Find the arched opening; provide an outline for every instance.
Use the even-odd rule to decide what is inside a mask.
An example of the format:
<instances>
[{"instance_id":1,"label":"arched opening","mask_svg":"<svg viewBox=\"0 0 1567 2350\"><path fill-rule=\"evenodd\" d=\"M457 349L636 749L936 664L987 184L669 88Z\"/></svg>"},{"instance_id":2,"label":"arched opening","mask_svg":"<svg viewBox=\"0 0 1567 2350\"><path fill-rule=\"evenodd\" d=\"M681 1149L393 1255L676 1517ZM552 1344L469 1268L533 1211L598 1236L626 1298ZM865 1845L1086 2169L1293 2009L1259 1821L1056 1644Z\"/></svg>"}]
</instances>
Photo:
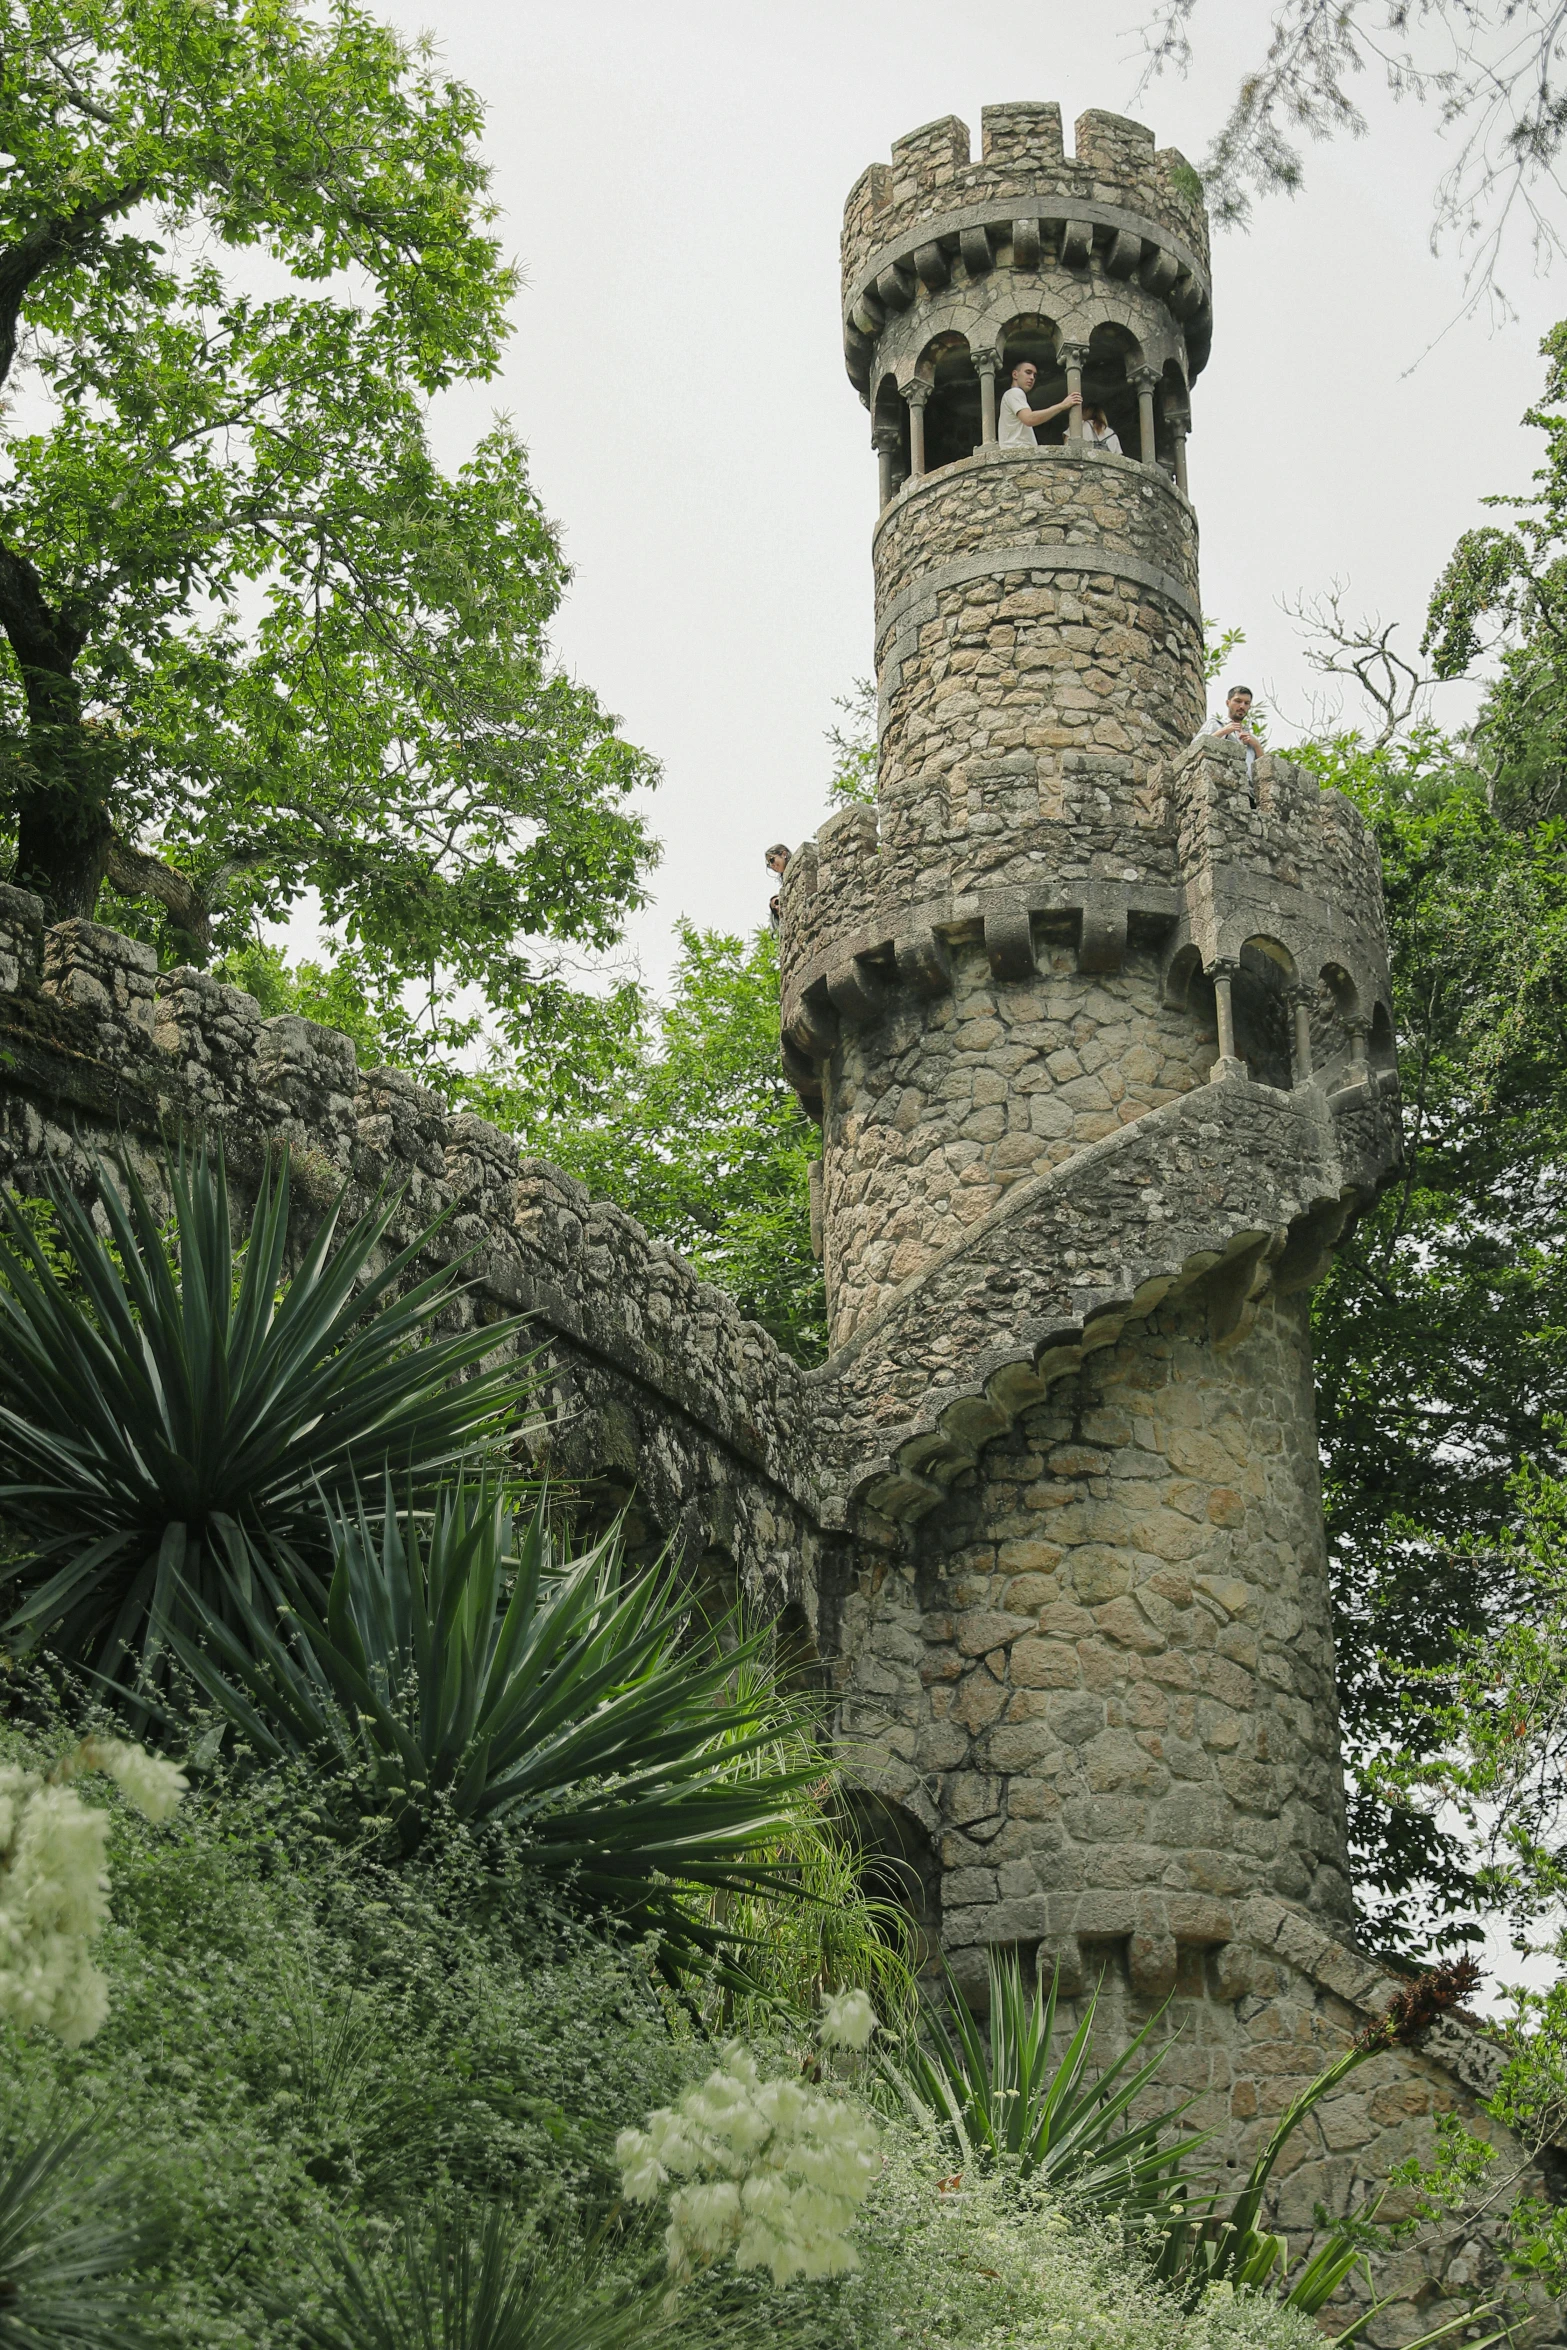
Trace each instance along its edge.
<instances>
[{"instance_id":1,"label":"arched opening","mask_svg":"<svg viewBox=\"0 0 1567 2350\"><path fill-rule=\"evenodd\" d=\"M982 441L981 385L973 367L967 338L953 331L935 338L922 356L918 371L932 381L933 389L925 411L925 456L927 473L969 457Z\"/></svg>"},{"instance_id":2,"label":"arched opening","mask_svg":"<svg viewBox=\"0 0 1567 2350\"><path fill-rule=\"evenodd\" d=\"M868 1896L888 1901L902 1912L914 1938L917 1968L934 1962L939 1946L941 1911L941 1866L932 1837L915 1815L895 1800L863 1787L846 1790L846 1809L861 1852L861 1883Z\"/></svg>"},{"instance_id":3,"label":"arched opening","mask_svg":"<svg viewBox=\"0 0 1567 2350\"><path fill-rule=\"evenodd\" d=\"M1291 1023L1287 992L1294 979L1294 964L1286 949L1273 940L1256 938L1243 945L1231 986L1236 1052L1246 1063L1251 1080L1288 1091L1292 1086Z\"/></svg>"},{"instance_id":4,"label":"arched opening","mask_svg":"<svg viewBox=\"0 0 1567 2350\"><path fill-rule=\"evenodd\" d=\"M825 1679L817 1643L804 1608L797 1602L788 1602L775 1621L773 1639L773 1664L780 1683L787 1690L814 1694L825 1689Z\"/></svg>"},{"instance_id":5,"label":"arched opening","mask_svg":"<svg viewBox=\"0 0 1567 2350\"><path fill-rule=\"evenodd\" d=\"M1057 329L1054 321L1039 314L1021 314L1006 324L997 338L1003 361L997 388L998 403L1011 384L1013 369L1024 361L1031 361L1039 372L1029 400L1033 407L1049 407L1064 398L1067 387L1065 371L1057 349ZM1036 438L1042 445L1060 445L1066 437L1067 419L1062 417L1036 429Z\"/></svg>"},{"instance_id":6,"label":"arched opening","mask_svg":"<svg viewBox=\"0 0 1567 2350\"><path fill-rule=\"evenodd\" d=\"M1347 970L1334 962L1321 967L1310 1008L1313 1058L1318 1075L1331 1078L1340 1072L1350 1053L1350 1023L1359 1017L1359 994Z\"/></svg>"},{"instance_id":7,"label":"arched opening","mask_svg":"<svg viewBox=\"0 0 1567 2350\"><path fill-rule=\"evenodd\" d=\"M1135 457L1140 454L1141 440L1137 391L1129 378L1140 357L1140 346L1128 330L1114 323L1102 323L1093 329L1083 370L1082 385L1085 412L1096 406L1101 407L1124 455Z\"/></svg>"},{"instance_id":8,"label":"arched opening","mask_svg":"<svg viewBox=\"0 0 1567 2350\"><path fill-rule=\"evenodd\" d=\"M889 373L881 379L872 406L872 443L877 455L881 503L885 504L911 472L910 436L908 410L898 391L895 378Z\"/></svg>"},{"instance_id":9,"label":"arched opening","mask_svg":"<svg viewBox=\"0 0 1567 2350\"><path fill-rule=\"evenodd\" d=\"M1374 1070L1380 1075L1397 1072L1396 1038L1390 1011L1383 1002L1378 1001L1373 1010L1368 1039L1369 1059Z\"/></svg>"},{"instance_id":10,"label":"arched opening","mask_svg":"<svg viewBox=\"0 0 1567 2350\"><path fill-rule=\"evenodd\" d=\"M1190 1001L1193 982L1202 972L1202 953L1195 943L1188 941L1177 949L1167 966L1163 976L1163 1001L1170 1008L1186 1010Z\"/></svg>"},{"instance_id":11,"label":"arched opening","mask_svg":"<svg viewBox=\"0 0 1567 2350\"><path fill-rule=\"evenodd\" d=\"M740 1590L738 1571L732 1554L721 1545L711 1545L700 1555L690 1579L690 1592L698 1614L720 1651L727 1654L737 1646L741 1635L738 1612Z\"/></svg>"},{"instance_id":12,"label":"arched opening","mask_svg":"<svg viewBox=\"0 0 1567 2350\"><path fill-rule=\"evenodd\" d=\"M1155 404L1156 428L1156 454L1168 472L1179 481L1184 473L1184 453L1177 463L1177 438L1183 443L1190 426L1190 397L1188 388L1177 361L1170 359L1164 362L1160 387Z\"/></svg>"}]
</instances>

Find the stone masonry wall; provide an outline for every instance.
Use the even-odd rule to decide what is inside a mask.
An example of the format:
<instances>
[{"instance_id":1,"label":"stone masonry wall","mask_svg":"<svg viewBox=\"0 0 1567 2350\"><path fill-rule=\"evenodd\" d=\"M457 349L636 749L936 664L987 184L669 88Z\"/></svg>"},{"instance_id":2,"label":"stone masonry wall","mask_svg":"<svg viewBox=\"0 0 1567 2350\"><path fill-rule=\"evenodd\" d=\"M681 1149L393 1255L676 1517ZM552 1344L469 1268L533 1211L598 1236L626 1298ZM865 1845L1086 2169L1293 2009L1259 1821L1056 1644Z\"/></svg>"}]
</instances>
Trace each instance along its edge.
<instances>
[{"instance_id":1,"label":"stone masonry wall","mask_svg":"<svg viewBox=\"0 0 1567 2350\"><path fill-rule=\"evenodd\" d=\"M1019 824L1064 816L1064 753L1087 752L1125 757L1134 790L1203 723L1201 632L1191 511L1163 476L1130 461L1069 447L1033 453L989 450L911 486L887 511L875 540L879 675L883 714L879 800L883 850L893 887L906 867L911 885L948 861L952 887L970 886L997 861L987 830L1015 838Z\"/></svg>"},{"instance_id":2,"label":"stone masonry wall","mask_svg":"<svg viewBox=\"0 0 1567 2350\"><path fill-rule=\"evenodd\" d=\"M1133 949L1119 973L1085 975L1070 948L1041 949L1038 977L1020 985L997 983L981 943L952 949L953 992L932 1003L909 1006L878 1026L846 1030L832 1080L823 1175L829 1304L834 1344L842 1344L866 1314L963 1236L1017 1181L1061 1164L1074 1153L1205 1081L1216 1051L1210 994L1205 1018L1194 1001L1180 1010L1162 1003L1157 955Z\"/></svg>"},{"instance_id":3,"label":"stone masonry wall","mask_svg":"<svg viewBox=\"0 0 1567 2350\"><path fill-rule=\"evenodd\" d=\"M1348 1868L1306 1298L1269 1298L1241 1343L1216 1348L1201 1293L1124 1329L989 1446L946 1504L921 1521L911 1560L870 1599L845 1690L848 1728L914 1768L940 1819L942 1930L948 1949L1029 1941L1078 1972L1078 1940L1128 1936L1131 1980L1140 1993L1163 1995L1176 1985L1177 1945L1233 1940L1229 1903L1262 1892L1340 1926L1349 1918Z\"/></svg>"},{"instance_id":4,"label":"stone masonry wall","mask_svg":"<svg viewBox=\"0 0 1567 2350\"><path fill-rule=\"evenodd\" d=\"M45 931L37 899L0 887L0 1182L34 1193L51 1161L90 1194L118 1153L127 1152L157 1194L159 1149L183 1135L222 1137L235 1187L243 1198L268 1152L289 1143L301 1219L316 1215L345 1183L351 1212L386 1185L405 1191L393 1237L403 1242L453 1207L430 1262L477 1250L457 1319L528 1316L522 1349L540 1352L541 1385L523 1435L536 1462L580 1488L597 1516L631 1498L633 1537L642 1548L669 1540L687 1563L734 1582L770 1614L792 1606L814 1625L824 1549L815 1514L808 1394L798 1367L672 1250L570 1177L520 1152L515 1140L475 1116L448 1117L438 1100L397 1069L361 1071L346 1037L294 1016L264 1020L254 999L190 969L158 974L151 949L81 920Z\"/></svg>"}]
</instances>

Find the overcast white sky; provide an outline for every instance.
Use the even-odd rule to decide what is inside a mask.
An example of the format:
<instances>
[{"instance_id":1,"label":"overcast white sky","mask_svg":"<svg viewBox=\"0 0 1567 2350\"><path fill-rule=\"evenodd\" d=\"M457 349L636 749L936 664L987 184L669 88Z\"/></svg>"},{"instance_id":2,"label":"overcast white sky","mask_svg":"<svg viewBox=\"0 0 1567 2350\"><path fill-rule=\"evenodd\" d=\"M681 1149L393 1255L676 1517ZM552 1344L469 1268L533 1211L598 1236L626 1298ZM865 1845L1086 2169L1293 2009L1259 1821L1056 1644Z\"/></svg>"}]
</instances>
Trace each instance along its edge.
<instances>
[{"instance_id":1,"label":"overcast white sky","mask_svg":"<svg viewBox=\"0 0 1567 2350\"><path fill-rule=\"evenodd\" d=\"M1023 10L930 0L599 0L591 10L525 0L380 0L394 22L434 33L452 70L482 93L506 240L527 275L504 381L445 406L439 433L452 458L498 405L513 414L576 570L558 650L665 767L653 814L667 853L634 943L649 978L664 974L675 916L742 929L763 915L765 844L802 838L821 821L833 698L870 667L874 468L865 413L845 379L839 344L837 239L844 193L898 134L949 110L978 130L982 103L1026 98L1134 112L1196 160L1265 38L1266 9L1240 0L1199 0L1194 73L1158 84L1136 106L1138 0ZM1533 277L1524 252L1503 271L1519 320L1460 322L1462 264L1427 251L1430 192L1446 153L1430 117L1365 87L1373 137L1312 151L1305 196L1263 206L1251 231L1215 241L1215 356L1195 388L1190 480L1202 522L1204 609L1248 634L1238 667L1287 718L1305 719L1311 682L1279 600L1345 580L1354 603L1407 618L1413 640L1434 574L1486 493L1526 487L1538 439L1518 422L1540 382L1539 335L1567 306L1567 283Z\"/></svg>"}]
</instances>

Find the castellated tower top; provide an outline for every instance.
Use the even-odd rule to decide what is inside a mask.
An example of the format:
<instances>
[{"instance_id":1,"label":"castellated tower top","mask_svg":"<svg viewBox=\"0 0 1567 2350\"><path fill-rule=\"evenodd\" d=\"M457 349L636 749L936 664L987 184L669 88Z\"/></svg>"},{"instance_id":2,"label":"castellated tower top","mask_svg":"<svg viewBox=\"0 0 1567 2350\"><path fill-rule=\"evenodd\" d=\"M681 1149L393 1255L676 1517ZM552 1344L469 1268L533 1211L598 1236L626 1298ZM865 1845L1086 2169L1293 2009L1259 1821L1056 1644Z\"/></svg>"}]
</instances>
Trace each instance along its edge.
<instances>
[{"instance_id":1,"label":"castellated tower top","mask_svg":"<svg viewBox=\"0 0 1567 2350\"><path fill-rule=\"evenodd\" d=\"M1156 364L1171 358L1187 386L1207 361L1212 324L1207 225L1199 177L1178 150L1157 148L1148 128L1110 113L1089 110L1075 124L1075 155L1064 152L1060 109L1054 104L1020 102L984 108L980 160L971 161L969 129L952 115L923 126L893 143L891 163L869 165L846 200L842 246L845 351L850 377L870 405L878 372L899 355L886 336L923 293L934 298L952 286L973 289L994 270L1062 277L1085 294L1096 280L1150 297L1168 316Z\"/></svg>"}]
</instances>

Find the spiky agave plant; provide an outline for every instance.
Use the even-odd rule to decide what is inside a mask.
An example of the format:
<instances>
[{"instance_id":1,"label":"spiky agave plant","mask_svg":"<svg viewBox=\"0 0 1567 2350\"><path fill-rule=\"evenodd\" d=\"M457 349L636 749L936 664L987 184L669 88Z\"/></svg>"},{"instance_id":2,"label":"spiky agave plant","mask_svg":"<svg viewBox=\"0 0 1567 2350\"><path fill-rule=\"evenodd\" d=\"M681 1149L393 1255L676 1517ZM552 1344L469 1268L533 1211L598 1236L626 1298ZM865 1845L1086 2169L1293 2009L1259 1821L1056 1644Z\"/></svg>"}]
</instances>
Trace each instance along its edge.
<instances>
[{"instance_id":1,"label":"spiky agave plant","mask_svg":"<svg viewBox=\"0 0 1567 2350\"><path fill-rule=\"evenodd\" d=\"M167 1168L173 1227L166 1233L130 1162L98 1184L106 1234L57 1171L45 1178L68 1281L14 1202L0 1198L0 1514L16 1555L3 1571L13 1643L45 1642L66 1660L119 1678L156 1673L164 1631L196 1602L225 1622L252 1587L250 1534L303 1537L319 1513L319 1492L340 1493L390 1459L419 1488L504 1425L525 1382L517 1366L478 1368L519 1327L515 1322L436 1338L431 1326L455 1296L461 1261L416 1280L410 1275L437 1237L438 1222L381 1260L399 1198L384 1198L342 1232L340 1195L288 1272L290 1185L286 1153L264 1171L245 1244L236 1250L223 1156L202 1151Z\"/></svg>"},{"instance_id":2,"label":"spiky agave plant","mask_svg":"<svg viewBox=\"0 0 1567 2350\"><path fill-rule=\"evenodd\" d=\"M285 1551L260 1560L236 1624L200 1608L205 1645L174 1631L169 1639L197 1685L263 1757L311 1756L344 1801L385 1819L405 1855L418 1849L440 1809L470 1823L505 1820L526 1832L526 1865L593 1910L655 1933L678 1965L728 1952L738 1938L704 1904L711 1891L793 1893L795 1870L767 1853L823 1766L802 1744L805 1721L759 1666L765 1633L726 1648L687 1642L693 1602L664 1572L625 1570L615 1530L572 1560L557 1560L542 1499L518 1538L505 1490L478 1478L440 1489L426 1514L398 1508L388 1478L383 1512L328 1511L333 1570L324 1592L301 1557Z\"/></svg>"},{"instance_id":3,"label":"spiky agave plant","mask_svg":"<svg viewBox=\"0 0 1567 2350\"><path fill-rule=\"evenodd\" d=\"M589 2249L563 2245L524 2231L502 2206L474 2207L458 2201L406 2220L390 2251L372 2259L343 2244L324 2278L317 2307L309 2313L287 2312L299 2350L634 2350L649 2350L672 2337L661 2287L619 2283L606 2276Z\"/></svg>"},{"instance_id":4,"label":"spiky agave plant","mask_svg":"<svg viewBox=\"0 0 1567 2350\"><path fill-rule=\"evenodd\" d=\"M124 2170L96 2139L93 2123L46 2120L0 2138L0 2350L134 2350L147 2339L140 2321L146 2295L132 2272L149 2247L149 2231L137 2212Z\"/></svg>"},{"instance_id":5,"label":"spiky agave plant","mask_svg":"<svg viewBox=\"0 0 1567 2350\"><path fill-rule=\"evenodd\" d=\"M1096 1990L1059 2054L1055 2048L1059 1974L1027 1991L1016 1952L988 1952L990 2013L982 2029L949 1972L947 2017L932 2002L897 2054L879 2060L887 2079L913 2115L945 2133L958 2164L1007 2165L1068 2196L1077 2207L1115 2216L1132 2225L1157 2224L1183 2208L1190 2192L1182 2172L1186 2159L1203 2141L1201 2136L1169 2137L1185 2106L1133 2121L1129 2110L1160 2069L1168 2042L1138 2060L1159 2019L1155 2015L1103 2071L1092 2072L1090 2055L1098 1998Z\"/></svg>"}]
</instances>

